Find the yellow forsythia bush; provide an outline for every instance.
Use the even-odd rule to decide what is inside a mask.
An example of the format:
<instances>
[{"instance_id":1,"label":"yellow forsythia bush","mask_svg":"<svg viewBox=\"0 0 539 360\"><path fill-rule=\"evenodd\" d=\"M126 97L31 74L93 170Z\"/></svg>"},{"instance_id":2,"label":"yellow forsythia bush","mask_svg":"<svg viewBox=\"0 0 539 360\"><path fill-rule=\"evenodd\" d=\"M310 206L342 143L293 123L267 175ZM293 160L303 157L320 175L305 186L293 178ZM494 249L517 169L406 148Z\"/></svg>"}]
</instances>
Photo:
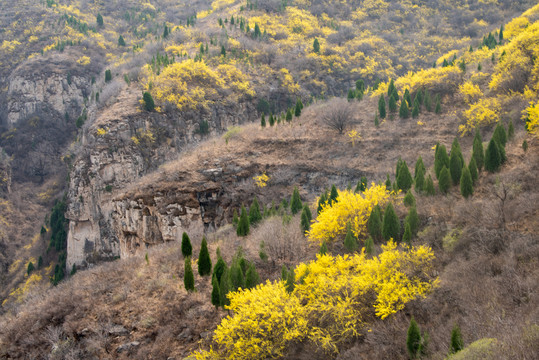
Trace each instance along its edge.
<instances>
[{"instance_id":1,"label":"yellow forsythia bush","mask_svg":"<svg viewBox=\"0 0 539 360\"><path fill-rule=\"evenodd\" d=\"M322 210L313 224L308 234L311 241L322 243L324 241L329 241L333 240L337 237L345 235L348 222L350 222L353 233L356 237L360 237L365 231L368 218L374 206L378 204L383 207L390 198L391 194L384 185L375 185L374 183L363 193L355 193L349 190L338 191L338 195L337 202L331 206L328 204L324 205Z\"/></svg>"},{"instance_id":2,"label":"yellow forsythia bush","mask_svg":"<svg viewBox=\"0 0 539 360\"><path fill-rule=\"evenodd\" d=\"M530 105L524 112L523 120L526 121L526 128L529 133L534 135L539 138L539 105L537 104L531 103Z\"/></svg>"},{"instance_id":3,"label":"yellow forsythia bush","mask_svg":"<svg viewBox=\"0 0 539 360\"><path fill-rule=\"evenodd\" d=\"M298 265L295 270L295 288L291 293L287 293L284 281L262 284L253 289L234 292L228 295L231 305L227 308L235 313L224 319L215 331L214 340L216 347L208 351L200 351L194 354L197 359L263 359L285 356L289 345L295 342L308 341L330 353L337 353L339 344L364 334L369 323L378 317L384 319L402 309L407 302L419 297L424 297L438 285L438 280L430 276L434 255L432 249L422 246L405 249L392 241L382 246L383 252L377 257L368 259L364 253L343 256L319 255L316 260Z\"/></svg>"},{"instance_id":4,"label":"yellow forsythia bush","mask_svg":"<svg viewBox=\"0 0 539 360\"><path fill-rule=\"evenodd\" d=\"M468 109L464 111L465 124L459 125L459 132L463 135L474 130L478 126L483 126L491 124L498 120L501 109L501 105L497 98L484 98L471 105Z\"/></svg>"}]
</instances>

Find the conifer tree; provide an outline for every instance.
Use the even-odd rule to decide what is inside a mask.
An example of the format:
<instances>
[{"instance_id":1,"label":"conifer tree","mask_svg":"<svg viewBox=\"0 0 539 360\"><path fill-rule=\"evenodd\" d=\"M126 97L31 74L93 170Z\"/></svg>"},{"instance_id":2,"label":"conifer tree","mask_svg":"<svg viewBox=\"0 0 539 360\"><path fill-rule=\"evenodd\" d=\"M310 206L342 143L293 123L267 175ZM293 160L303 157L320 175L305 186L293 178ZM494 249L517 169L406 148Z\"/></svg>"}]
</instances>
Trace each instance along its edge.
<instances>
[{"instance_id":1,"label":"conifer tree","mask_svg":"<svg viewBox=\"0 0 539 360\"><path fill-rule=\"evenodd\" d=\"M377 203L372 210L367 222L367 229L370 235L374 240L378 242L382 239L382 221L381 208Z\"/></svg>"},{"instance_id":2,"label":"conifer tree","mask_svg":"<svg viewBox=\"0 0 539 360\"><path fill-rule=\"evenodd\" d=\"M242 205L240 217L238 222L237 231L237 235L240 236L246 236L249 234L250 230L249 218L248 217L247 212L244 206Z\"/></svg>"},{"instance_id":3,"label":"conifer tree","mask_svg":"<svg viewBox=\"0 0 539 360\"><path fill-rule=\"evenodd\" d=\"M230 281L232 286L230 290L235 291L240 288L245 288L245 277L242 269L240 265L238 260L235 260L232 264L230 268Z\"/></svg>"},{"instance_id":4,"label":"conifer tree","mask_svg":"<svg viewBox=\"0 0 539 360\"><path fill-rule=\"evenodd\" d=\"M404 191L408 191L411 187L413 182L413 179L411 175L407 165L405 161L404 161L400 167L398 173L396 181L397 181L397 187L402 190Z\"/></svg>"},{"instance_id":5,"label":"conifer tree","mask_svg":"<svg viewBox=\"0 0 539 360\"><path fill-rule=\"evenodd\" d=\"M249 289L253 288L260 283L260 278L258 273L254 265L255 264L250 263L246 272L245 281L245 289Z\"/></svg>"},{"instance_id":6,"label":"conifer tree","mask_svg":"<svg viewBox=\"0 0 539 360\"><path fill-rule=\"evenodd\" d=\"M374 251L374 243L372 237L369 236L366 240L365 243L365 253L371 257Z\"/></svg>"},{"instance_id":7,"label":"conifer tree","mask_svg":"<svg viewBox=\"0 0 539 360\"><path fill-rule=\"evenodd\" d=\"M375 114L374 123L375 127L378 127L380 124L378 115L378 111L377 110Z\"/></svg>"},{"instance_id":8,"label":"conifer tree","mask_svg":"<svg viewBox=\"0 0 539 360\"><path fill-rule=\"evenodd\" d=\"M287 122L291 122L293 117L292 110L289 108L287 111L286 116L286 120Z\"/></svg>"},{"instance_id":9,"label":"conifer tree","mask_svg":"<svg viewBox=\"0 0 539 360\"><path fill-rule=\"evenodd\" d=\"M473 156L472 156L469 163L468 168L469 169L472 180L473 183L475 184L478 179L478 173L475 160Z\"/></svg>"},{"instance_id":10,"label":"conifer tree","mask_svg":"<svg viewBox=\"0 0 539 360\"><path fill-rule=\"evenodd\" d=\"M125 46L126 44L124 39L122 35L120 35L118 39L118 45L121 46Z\"/></svg>"},{"instance_id":11,"label":"conifer tree","mask_svg":"<svg viewBox=\"0 0 539 360\"><path fill-rule=\"evenodd\" d=\"M348 101L351 101L355 99L356 95L354 90L350 89L348 91L347 97Z\"/></svg>"},{"instance_id":12,"label":"conifer tree","mask_svg":"<svg viewBox=\"0 0 539 360\"><path fill-rule=\"evenodd\" d=\"M395 87L393 91L390 96L391 97L393 97L397 103L399 101L399 97L398 92L396 88Z\"/></svg>"},{"instance_id":13,"label":"conifer tree","mask_svg":"<svg viewBox=\"0 0 539 360\"><path fill-rule=\"evenodd\" d=\"M195 290L194 283L194 276L191 264L191 259L190 257L186 257L184 263L184 284L185 288L188 292L193 291Z\"/></svg>"},{"instance_id":14,"label":"conifer tree","mask_svg":"<svg viewBox=\"0 0 539 360\"><path fill-rule=\"evenodd\" d=\"M186 258L192 256L192 247L189 236L188 235L186 232L183 232L182 237L181 249L183 257Z\"/></svg>"},{"instance_id":15,"label":"conifer tree","mask_svg":"<svg viewBox=\"0 0 539 360\"><path fill-rule=\"evenodd\" d=\"M405 222L405 228L402 240L408 247L411 247L411 243L412 235L410 225L408 222Z\"/></svg>"},{"instance_id":16,"label":"conifer tree","mask_svg":"<svg viewBox=\"0 0 539 360\"><path fill-rule=\"evenodd\" d=\"M253 225L257 224L258 222L262 220L262 216L260 212L260 207L256 196L255 196L251 205L249 209L249 223Z\"/></svg>"},{"instance_id":17,"label":"conifer tree","mask_svg":"<svg viewBox=\"0 0 539 360\"><path fill-rule=\"evenodd\" d=\"M425 88L424 101L425 109L430 112L432 111L432 102L431 98L430 93L427 88L426 90Z\"/></svg>"},{"instance_id":18,"label":"conifer tree","mask_svg":"<svg viewBox=\"0 0 539 360\"><path fill-rule=\"evenodd\" d=\"M460 182L460 190L463 197L467 198L473 194L473 180L469 170L467 166L464 166L461 177Z\"/></svg>"},{"instance_id":19,"label":"conifer tree","mask_svg":"<svg viewBox=\"0 0 539 360\"><path fill-rule=\"evenodd\" d=\"M261 35L261 31L259 26L256 22L255 24L254 33L254 38L259 38Z\"/></svg>"},{"instance_id":20,"label":"conifer tree","mask_svg":"<svg viewBox=\"0 0 539 360\"><path fill-rule=\"evenodd\" d=\"M415 101L414 104L414 106L412 112L412 118L417 118L419 115L419 102Z\"/></svg>"},{"instance_id":21,"label":"conifer tree","mask_svg":"<svg viewBox=\"0 0 539 360\"><path fill-rule=\"evenodd\" d=\"M211 274L212 264L211 260L207 246L207 241L204 235L203 237L199 254L198 263L198 272L201 276L205 276Z\"/></svg>"},{"instance_id":22,"label":"conifer tree","mask_svg":"<svg viewBox=\"0 0 539 360\"><path fill-rule=\"evenodd\" d=\"M392 184L390 179L389 174L386 174L387 177L385 183L386 188L388 191L392 188Z\"/></svg>"},{"instance_id":23,"label":"conifer tree","mask_svg":"<svg viewBox=\"0 0 539 360\"><path fill-rule=\"evenodd\" d=\"M473 142L473 149L472 156L475 160L475 161L478 171L481 171L484 165L484 150L482 141L479 129L476 129L476 131Z\"/></svg>"},{"instance_id":24,"label":"conifer tree","mask_svg":"<svg viewBox=\"0 0 539 360\"><path fill-rule=\"evenodd\" d=\"M438 179L439 183L439 187L440 191L444 194L448 194L447 193L450 187L451 179L450 172L448 168L444 166L440 172L440 175Z\"/></svg>"},{"instance_id":25,"label":"conifer tree","mask_svg":"<svg viewBox=\"0 0 539 360\"><path fill-rule=\"evenodd\" d=\"M502 24L499 31L499 42L501 43L503 39L504 39L503 34L504 29L503 24Z\"/></svg>"},{"instance_id":26,"label":"conifer tree","mask_svg":"<svg viewBox=\"0 0 539 360\"><path fill-rule=\"evenodd\" d=\"M404 119L407 119L409 116L409 110L407 104L407 103L404 98L401 102L401 104L399 110L399 116Z\"/></svg>"},{"instance_id":27,"label":"conifer tree","mask_svg":"<svg viewBox=\"0 0 539 360\"><path fill-rule=\"evenodd\" d=\"M481 63L478 63L478 65L477 70L480 71L482 70L482 66Z\"/></svg>"},{"instance_id":28,"label":"conifer tree","mask_svg":"<svg viewBox=\"0 0 539 360\"><path fill-rule=\"evenodd\" d=\"M220 306L224 308L225 306L230 305L230 301L227 296L227 295L232 288L232 286L230 278L230 273L228 268L225 268L225 269L221 277L220 283L219 284L220 302Z\"/></svg>"},{"instance_id":29,"label":"conifer tree","mask_svg":"<svg viewBox=\"0 0 539 360\"><path fill-rule=\"evenodd\" d=\"M302 100L298 99L295 107L295 116L298 117L301 115L302 106L301 101Z\"/></svg>"},{"instance_id":30,"label":"conifer tree","mask_svg":"<svg viewBox=\"0 0 539 360\"><path fill-rule=\"evenodd\" d=\"M70 276L72 276L76 274L77 270L76 266L77 265L73 264L72 269L70 273Z\"/></svg>"},{"instance_id":31,"label":"conifer tree","mask_svg":"<svg viewBox=\"0 0 539 360\"><path fill-rule=\"evenodd\" d=\"M38 263L37 268L40 269L42 268L43 264L43 259L41 255L40 255L38 259Z\"/></svg>"},{"instance_id":32,"label":"conifer tree","mask_svg":"<svg viewBox=\"0 0 539 360\"><path fill-rule=\"evenodd\" d=\"M328 251L327 244L325 240L324 240L321 245L319 252L319 254L324 255L326 255Z\"/></svg>"},{"instance_id":33,"label":"conifer tree","mask_svg":"<svg viewBox=\"0 0 539 360\"><path fill-rule=\"evenodd\" d=\"M426 169L425 167L421 156L419 156L415 164L414 173L414 178L416 178L418 174L418 170L421 168L423 171L423 176L425 173Z\"/></svg>"},{"instance_id":34,"label":"conifer tree","mask_svg":"<svg viewBox=\"0 0 539 360\"><path fill-rule=\"evenodd\" d=\"M102 15L99 12L96 17L96 22L98 26L99 27L103 27L104 25L104 23Z\"/></svg>"},{"instance_id":35,"label":"conifer tree","mask_svg":"<svg viewBox=\"0 0 539 360\"><path fill-rule=\"evenodd\" d=\"M511 140L514 138L514 127L513 122L511 119L508 126L507 137L508 138L506 139Z\"/></svg>"},{"instance_id":36,"label":"conifer tree","mask_svg":"<svg viewBox=\"0 0 539 360\"><path fill-rule=\"evenodd\" d=\"M297 187L294 187L293 193L291 197L290 205L291 211L293 215L297 214L303 207L300 196L299 191Z\"/></svg>"},{"instance_id":37,"label":"conifer tree","mask_svg":"<svg viewBox=\"0 0 539 360\"><path fill-rule=\"evenodd\" d=\"M275 119L273 115L273 114L270 113L269 120L269 124L272 128L275 124Z\"/></svg>"},{"instance_id":38,"label":"conifer tree","mask_svg":"<svg viewBox=\"0 0 539 360\"><path fill-rule=\"evenodd\" d=\"M494 138L500 145L505 146L507 142L507 134L503 125L499 122L496 127L493 134L492 138Z\"/></svg>"},{"instance_id":39,"label":"conifer tree","mask_svg":"<svg viewBox=\"0 0 539 360\"><path fill-rule=\"evenodd\" d=\"M217 280L219 284L221 279L221 278L227 266L225 262L221 256L218 256L218 259L215 266L214 266L212 274L212 277L215 277Z\"/></svg>"},{"instance_id":40,"label":"conifer tree","mask_svg":"<svg viewBox=\"0 0 539 360\"><path fill-rule=\"evenodd\" d=\"M419 327L413 317L412 318L407 332L407 336L406 345L408 353L411 359L416 359L420 353L421 341L421 332Z\"/></svg>"},{"instance_id":41,"label":"conifer tree","mask_svg":"<svg viewBox=\"0 0 539 360\"><path fill-rule=\"evenodd\" d=\"M170 32L168 26L165 25L164 28L163 34L163 38L166 39L168 36Z\"/></svg>"},{"instance_id":42,"label":"conifer tree","mask_svg":"<svg viewBox=\"0 0 539 360\"><path fill-rule=\"evenodd\" d=\"M405 206L409 207L414 206L416 201L415 202L415 197L413 196L412 191L408 190L403 200Z\"/></svg>"},{"instance_id":43,"label":"conifer tree","mask_svg":"<svg viewBox=\"0 0 539 360\"><path fill-rule=\"evenodd\" d=\"M415 205L410 208L410 209L408 214L405 219L405 222L409 224L412 234L413 235L417 234L417 232L419 228L419 216L418 216L416 207Z\"/></svg>"},{"instance_id":44,"label":"conifer tree","mask_svg":"<svg viewBox=\"0 0 539 360\"><path fill-rule=\"evenodd\" d=\"M425 187L425 179L423 167L419 167L418 171L416 172L415 183L415 189L417 193L421 193L424 189Z\"/></svg>"},{"instance_id":45,"label":"conifer tree","mask_svg":"<svg viewBox=\"0 0 539 360\"><path fill-rule=\"evenodd\" d=\"M318 203L317 211L317 215L319 215L323 208L323 205L326 204L326 195L324 192L320 197Z\"/></svg>"},{"instance_id":46,"label":"conifer tree","mask_svg":"<svg viewBox=\"0 0 539 360\"><path fill-rule=\"evenodd\" d=\"M360 79L356 81L356 90L357 90L359 94L363 95L363 94L365 90L365 85L363 80L361 79Z\"/></svg>"},{"instance_id":47,"label":"conifer tree","mask_svg":"<svg viewBox=\"0 0 539 360\"><path fill-rule=\"evenodd\" d=\"M494 137L490 141L487 148L485 155L485 161L484 166L487 171L491 172L495 172L499 170L502 163L502 160L499 148Z\"/></svg>"},{"instance_id":48,"label":"conifer tree","mask_svg":"<svg viewBox=\"0 0 539 360\"><path fill-rule=\"evenodd\" d=\"M434 185L433 180L430 174L429 175L427 179L426 178L424 189L425 193L429 196L431 196L435 195L435 189Z\"/></svg>"},{"instance_id":49,"label":"conifer tree","mask_svg":"<svg viewBox=\"0 0 539 360\"><path fill-rule=\"evenodd\" d=\"M145 110L150 112L154 111L155 107L155 104L152 96L150 92L144 92L143 96L144 108Z\"/></svg>"},{"instance_id":50,"label":"conifer tree","mask_svg":"<svg viewBox=\"0 0 539 360\"><path fill-rule=\"evenodd\" d=\"M110 69L107 69L105 72L105 82L110 82L112 79L112 74Z\"/></svg>"},{"instance_id":51,"label":"conifer tree","mask_svg":"<svg viewBox=\"0 0 539 360\"><path fill-rule=\"evenodd\" d=\"M388 102L388 108L391 113L395 113L397 110L397 106L396 99L392 96L390 96Z\"/></svg>"},{"instance_id":52,"label":"conifer tree","mask_svg":"<svg viewBox=\"0 0 539 360\"><path fill-rule=\"evenodd\" d=\"M527 140L525 138L522 144L522 148L524 152L527 152L528 146Z\"/></svg>"},{"instance_id":53,"label":"conifer tree","mask_svg":"<svg viewBox=\"0 0 539 360\"><path fill-rule=\"evenodd\" d=\"M234 227L237 228L237 226L239 222L239 218L237 212L237 211L235 208L233 212L233 217L232 222Z\"/></svg>"},{"instance_id":54,"label":"conifer tree","mask_svg":"<svg viewBox=\"0 0 539 360\"><path fill-rule=\"evenodd\" d=\"M406 100L407 106L409 108L411 108L413 103L412 102L410 93L408 89L406 89L403 96L403 99Z\"/></svg>"},{"instance_id":55,"label":"conifer tree","mask_svg":"<svg viewBox=\"0 0 539 360\"><path fill-rule=\"evenodd\" d=\"M28 264L27 269L27 275L29 276L35 269L33 262L30 261Z\"/></svg>"},{"instance_id":56,"label":"conifer tree","mask_svg":"<svg viewBox=\"0 0 539 360\"><path fill-rule=\"evenodd\" d=\"M383 95L381 95L379 99L378 110L379 115L381 119L384 119L386 116L386 103Z\"/></svg>"},{"instance_id":57,"label":"conifer tree","mask_svg":"<svg viewBox=\"0 0 539 360\"><path fill-rule=\"evenodd\" d=\"M311 222L312 218L312 214L308 206L306 204L303 208L301 215L301 226L303 233L304 233L310 229Z\"/></svg>"},{"instance_id":58,"label":"conifer tree","mask_svg":"<svg viewBox=\"0 0 539 360\"><path fill-rule=\"evenodd\" d=\"M358 246L357 240L351 229L351 225L348 221L347 227L347 231L344 242L345 249L349 252L353 252L357 250Z\"/></svg>"},{"instance_id":59,"label":"conifer tree","mask_svg":"<svg viewBox=\"0 0 539 360\"><path fill-rule=\"evenodd\" d=\"M265 115L266 114L262 113L261 120L261 127L264 128L266 127L266 124Z\"/></svg>"},{"instance_id":60,"label":"conifer tree","mask_svg":"<svg viewBox=\"0 0 539 360\"><path fill-rule=\"evenodd\" d=\"M288 293L292 293L295 287L295 277L293 269L292 269L288 272L285 286Z\"/></svg>"},{"instance_id":61,"label":"conifer tree","mask_svg":"<svg viewBox=\"0 0 539 360\"><path fill-rule=\"evenodd\" d=\"M387 241L392 238L396 242L400 242L400 223L395 211L391 202L389 202L384 212L383 226L382 230L383 238Z\"/></svg>"},{"instance_id":62,"label":"conifer tree","mask_svg":"<svg viewBox=\"0 0 539 360\"><path fill-rule=\"evenodd\" d=\"M318 54L320 53L320 46L319 42L317 38L315 38L313 42L313 51Z\"/></svg>"},{"instance_id":63,"label":"conifer tree","mask_svg":"<svg viewBox=\"0 0 539 360\"><path fill-rule=\"evenodd\" d=\"M330 206L334 204L338 198L338 193L335 185L332 185L330 194L328 202Z\"/></svg>"},{"instance_id":64,"label":"conifer tree","mask_svg":"<svg viewBox=\"0 0 539 360\"><path fill-rule=\"evenodd\" d=\"M455 324L453 328L451 333L450 348L449 353L452 354L456 353L464 348L460 327L456 324Z\"/></svg>"},{"instance_id":65,"label":"conifer tree","mask_svg":"<svg viewBox=\"0 0 539 360\"><path fill-rule=\"evenodd\" d=\"M390 82L388 86L388 91L387 93L388 97L391 97L395 89L396 89L394 83L393 79L390 79Z\"/></svg>"},{"instance_id":66,"label":"conifer tree","mask_svg":"<svg viewBox=\"0 0 539 360\"><path fill-rule=\"evenodd\" d=\"M450 160L450 173L453 185L457 185L459 183L461 175L462 175L462 169L463 165L460 158L458 153L456 151L452 151L451 153Z\"/></svg>"},{"instance_id":67,"label":"conifer tree","mask_svg":"<svg viewBox=\"0 0 539 360\"><path fill-rule=\"evenodd\" d=\"M212 278L212 284L211 301L212 305L214 305L216 309L220 306L220 298L221 298L220 294L220 290L219 283L216 277L214 275Z\"/></svg>"},{"instance_id":68,"label":"conifer tree","mask_svg":"<svg viewBox=\"0 0 539 360\"><path fill-rule=\"evenodd\" d=\"M436 114L440 114L442 110L441 107L441 99L439 94L437 94L435 100L436 105L435 106L435 112Z\"/></svg>"},{"instance_id":69,"label":"conifer tree","mask_svg":"<svg viewBox=\"0 0 539 360\"><path fill-rule=\"evenodd\" d=\"M226 49L224 45L222 45L221 48L221 56L226 57Z\"/></svg>"},{"instance_id":70,"label":"conifer tree","mask_svg":"<svg viewBox=\"0 0 539 360\"><path fill-rule=\"evenodd\" d=\"M444 166L448 168L449 166L449 159L445 146L442 144L437 144L436 150L435 153L435 160L434 164L436 177L439 178L440 174L441 171Z\"/></svg>"}]
</instances>

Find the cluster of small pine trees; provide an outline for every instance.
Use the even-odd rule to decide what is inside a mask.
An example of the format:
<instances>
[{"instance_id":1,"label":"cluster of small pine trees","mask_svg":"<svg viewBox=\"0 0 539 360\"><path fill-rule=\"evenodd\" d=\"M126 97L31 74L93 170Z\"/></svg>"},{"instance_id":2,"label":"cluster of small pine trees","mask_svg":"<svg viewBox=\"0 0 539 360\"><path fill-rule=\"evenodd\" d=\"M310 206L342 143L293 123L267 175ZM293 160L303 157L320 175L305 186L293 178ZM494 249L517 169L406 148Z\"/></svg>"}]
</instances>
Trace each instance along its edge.
<instances>
[{"instance_id":1,"label":"cluster of small pine trees","mask_svg":"<svg viewBox=\"0 0 539 360\"><path fill-rule=\"evenodd\" d=\"M365 85L364 80L360 79L356 81L355 85L355 89L350 89L348 92L347 97L348 101L351 101L355 99L360 100L362 100L365 92Z\"/></svg>"},{"instance_id":2,"label":"cluster of small pine trees","mask_svg":"<svg viewBox=\"0 0 539 360\"><path fill-rule=\"evenodd\" d=\"M290 123L294 116L299 117L304 106L300 98L298 98L295 107L289 108L286 112L279 115L274 115L271 112L267 121L266 120L266 114L263 110L261 117L260 124L263 129L269 124L272 128L276 124L280 124L285 122Z\"/></svg>"},{"instance_id":3,"label":"cluster of small pine trees","mask_svg":"<svg viewBox=\"0 0 539 360\"><path fill-rule=\"evenodd\" d=\"M192 246L188 234L184 232L182 236L181 249L182 254L184 258L184 285L187 291L194 291L195 287L194 276L192 268ZM210 274L212 268L212 264L207 245L207 241L205 237L203 237L199 254L198 261L198 272L200 276L206 276Z\"/></svg>"},{"instance_id":4,"label":"cluster of small pine trees","mask_svg":"<svg viewBox=\"0 0 539 360\"><path fill-rule=\"evenodd\" d=\"M422 332L419 326L413 317L412 317L408 328L406 342L406 346L409 357L411 360L423 357L423 356L427 355L427 349L429 342L429 336L427 332ZM451 332L449 348L449 355L457 353L464 348L464 344L460 328L456 323Z\"/></svg>"}]
</instances>

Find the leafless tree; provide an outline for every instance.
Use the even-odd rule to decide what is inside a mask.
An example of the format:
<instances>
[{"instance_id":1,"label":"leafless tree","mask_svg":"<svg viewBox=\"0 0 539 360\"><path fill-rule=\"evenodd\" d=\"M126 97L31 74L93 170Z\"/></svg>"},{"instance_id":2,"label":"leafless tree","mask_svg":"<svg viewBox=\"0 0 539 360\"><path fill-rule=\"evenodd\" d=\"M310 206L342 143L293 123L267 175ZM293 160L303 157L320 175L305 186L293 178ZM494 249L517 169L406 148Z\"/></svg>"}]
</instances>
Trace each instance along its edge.
<instances>
[{"instance_id":1,"label":"leafless tree","mask_svg":"<svg viewBox=\"0 0 539 360\"><path fill-rule=\"evenodd\" d=\"M346 99L340 98L334 98L328 102L324 110L324 112L321 118L323 124L327 127L336 131L341 135L354 121L353 110L352 106Z\"/></svg>"}]
</instances>

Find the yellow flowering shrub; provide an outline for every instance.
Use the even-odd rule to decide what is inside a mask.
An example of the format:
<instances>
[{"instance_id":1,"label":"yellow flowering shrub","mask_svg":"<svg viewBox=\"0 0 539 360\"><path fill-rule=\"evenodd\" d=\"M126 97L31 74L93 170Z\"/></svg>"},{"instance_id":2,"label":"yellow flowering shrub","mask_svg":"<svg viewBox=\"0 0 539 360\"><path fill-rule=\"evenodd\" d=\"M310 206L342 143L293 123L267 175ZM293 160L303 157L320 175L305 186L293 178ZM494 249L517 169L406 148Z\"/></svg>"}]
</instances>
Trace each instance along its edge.
<instances>
[{"instance_id":1,"label":"yellow flowering shrub","mask_svg":"<svg viewBox=\"0 0 539 360\"><path fill-rule=\"evenodd\" d=\"M539 138L539 107L537 103L530 103L530 105L524 112L523 120L526 121L526 128L529 133L534 135Z\"/></svg>"},{"instance_id":2,"label":"yellow flowering shrub","mask_svg":"<svg viewBox=\"0 0 539 360\"><path fill-rule=\"evenodd\" d=\"M91 61L91 58L87 56L81 56L77 61L77 63L83 66L89 65Z\"/></svg>"},{"instance_id":3,"label":"yellow flowering shrub","mask_svg":"<svg viewBox=\"0 0 539 360\"><path fill-rule=\"evenodd\" d=\"M368 218L374 206L378 204L383 207L389 201L391 194L384 185L375 185L374 183L362 193L355 193L349 190L339 191L337 201L331 206L328 204L324 205L316 220L312 225L308 234L310 241L321 243L324 241L331 241L340 236L345 235L348 222L350 222L352 231L356 237L360 237L365 231Z\"/></svg>"},{"instance_id":4,"label":"yellow flowering shrub","mask_svg":"<svg viewBox=\"0 0 539 360\"><path fill-rule=\"evenodd\" d=\"M213 339L218 350L200 351L194 354L196 359L265 359L285 356L289 345L295 342L307 340L330 354L338 353L338 345L366 333L368 324L378 317L384 319L402 309L407 302L419 297L424 297L438 285L438 280L430 276L434 255L431 248L423 246L406 249L391 241L382 246L383 251L379 256L368 259L364 253L334 257L330 255L318 255L316 260L298 265L295 270L295 289L288 294L284 281L267 282L249 290L239 290L228 295L231 304L227 308L234 313L225 318L217 328Z\"/></svg>"},{"instance_id":5,"label":"yellow flowering shrub","mask_svg":"<svg viewBox=\"0 0 539 360\"><path fill-rule=\"evenodd\" d=\"M483 126L491 124L498 120L501 109L500 102L495 98L484 98L471 105L468 109L464 111L465 124L459 126L459 132L463 135L474 130L478 126Z\"/></svg>"},{"instance_id":6,"label":"yellow flowering shrub","mask_svg":"<svg viewBox=\"0 0 539 360\"><path fill-rule=\"evenodd\" d=\"M476 101L484 95L479 87L480 86L475 85L468 81L459 86L459 95L463 98L466 103L471 103Z\"/></svg>"},{"instance_id":7,"label":"yellow flowering shrub","mask_svg":"<svg viewBox=\"0 0 539 360\"><path fill-rule=\"evenodd\" d=\"M426 69L416 72L410 72L406 75L399 78L395 81L395 85L400 89L408 89L413 93L422 88L427 88L432 91L433 90L437 92L450 93L454 92L458 87L462 80L462 72L457 66L446 66L448 67Z\"/></svg>"}]
</instances>

